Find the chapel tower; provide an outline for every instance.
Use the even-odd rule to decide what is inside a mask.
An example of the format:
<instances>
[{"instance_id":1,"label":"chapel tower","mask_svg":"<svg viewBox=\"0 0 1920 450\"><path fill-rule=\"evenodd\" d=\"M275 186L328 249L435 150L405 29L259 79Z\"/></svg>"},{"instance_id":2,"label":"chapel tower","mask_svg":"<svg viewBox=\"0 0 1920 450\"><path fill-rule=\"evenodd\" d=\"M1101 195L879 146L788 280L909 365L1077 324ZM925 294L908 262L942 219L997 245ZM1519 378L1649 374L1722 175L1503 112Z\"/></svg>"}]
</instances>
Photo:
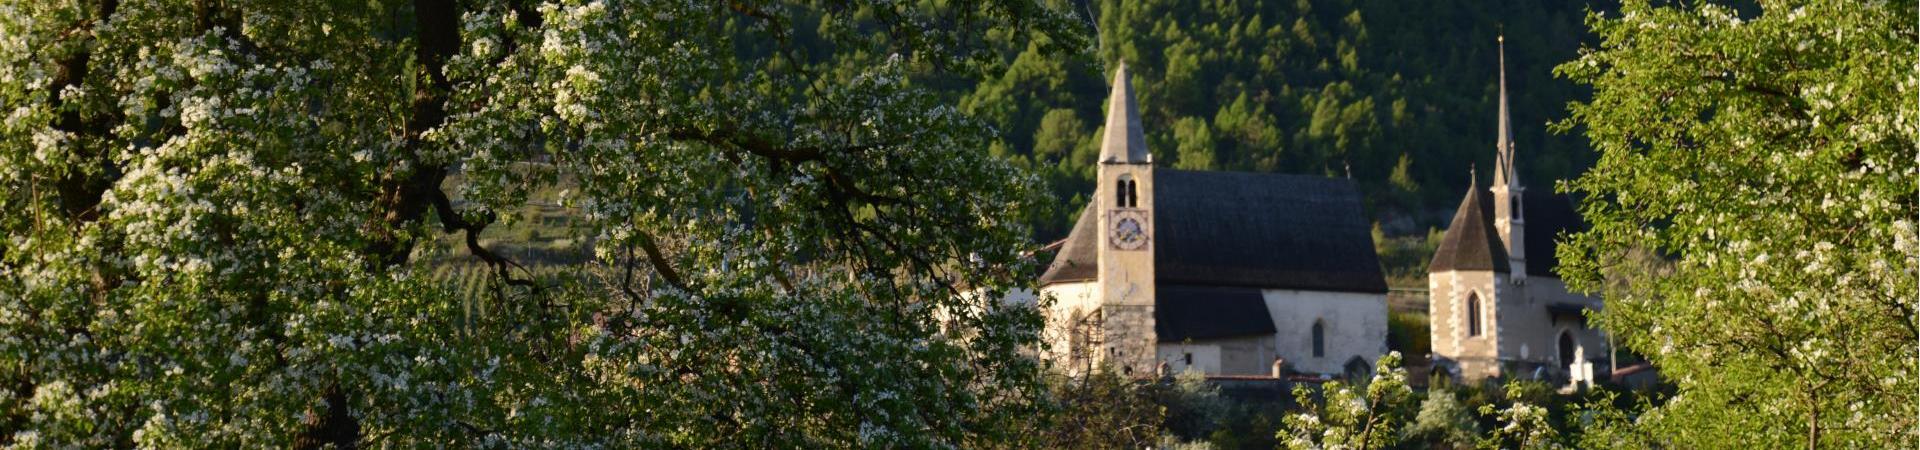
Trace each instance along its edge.
<instances>
[{"instance_id":1,"label":"chapel tower","mask_svg":"<svg viewBox=\"0 0 1920 450\"><path fill-rule=\"evenodd\" d=\"M1504 39L1500 39L1500 56L1495 155L1491 185L1481 189L1477 174L1471 174L1468 188L1429 266L1429 321L1434 375L1481 381L1489 377L1522 376L1586 383L1605 378L1612 360L1604 334L1587 324L1589 314L1604 307L1601 299L1570 291L1558 276L1553 236L1562 231L1579 230L1583 226L1570 198L1548 194L1528 199L1520 176L1505 73ZM1540 236L1527 236L1529 222ZM1529 246L1541 252L1528 255Z\"/></svg>"},{"instance_id":2,"label":"chapel tower","mask_svg":"<svg viewBox=\"0 0 1920 450\"><path fill-rule=\"evenodd\" d=\"M1496 156L1494 178L1490 190L1493 195L1493 205L1494 224L1506 249L1509 265L1512 269L1511 279L1515 284L1524 283L1526 278L1525 219L1521 207L1525 190L1517 169L1515 145L1513 138L1509 111L1504 59L1504 36L1499 39L1500 55Z\"/></svg>"},{"instance_id":3,"label":"chapel tower","mask_svg":"<svg viewBox=\"0 0 1920 450\"><path fill-rule=\"evenodd\" d=\"M1503 307L1508 305L1514 287L1508 285L1513 269L1501 241L1502 236L1494 225L1494 213L1484 204L1494 198L1477 186L1477 174L1472 174L1466 195L1457 209L1429 267L1429 311L1431 351L1434 359L1448 361L1468 377L1498 376L1501 368L1502 331Z\"/></svg>"}]
</instances>

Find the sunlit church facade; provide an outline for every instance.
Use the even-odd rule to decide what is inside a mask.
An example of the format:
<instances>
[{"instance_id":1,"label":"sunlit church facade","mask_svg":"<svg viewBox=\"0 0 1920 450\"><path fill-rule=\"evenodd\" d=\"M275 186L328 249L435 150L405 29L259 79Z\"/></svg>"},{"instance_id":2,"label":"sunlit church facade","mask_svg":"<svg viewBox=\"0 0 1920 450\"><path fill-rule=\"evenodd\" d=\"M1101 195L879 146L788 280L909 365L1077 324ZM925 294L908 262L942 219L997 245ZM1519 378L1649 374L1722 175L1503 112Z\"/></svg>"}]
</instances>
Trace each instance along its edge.
<instances>
[{"instance_id":1,"label":"sunlit church facade","mask_svg":"<svg viewBox=\"0 0 1920 450\"><path fill-rule=\"evenodd\" d=\"M1124 64L1115 73L1098 164L1097 189L1040 280L1042 294L1055 298L1047 313L1050 359L1076 373L1102 365L1132 377L1196 370L1212 376L1274 377L1282 373L1319 374L1366 373L1386 349L1387 291L1357 187L1350 180L1300 175L1183 171L1153 165Z\"/></svg>"}]
</instances>

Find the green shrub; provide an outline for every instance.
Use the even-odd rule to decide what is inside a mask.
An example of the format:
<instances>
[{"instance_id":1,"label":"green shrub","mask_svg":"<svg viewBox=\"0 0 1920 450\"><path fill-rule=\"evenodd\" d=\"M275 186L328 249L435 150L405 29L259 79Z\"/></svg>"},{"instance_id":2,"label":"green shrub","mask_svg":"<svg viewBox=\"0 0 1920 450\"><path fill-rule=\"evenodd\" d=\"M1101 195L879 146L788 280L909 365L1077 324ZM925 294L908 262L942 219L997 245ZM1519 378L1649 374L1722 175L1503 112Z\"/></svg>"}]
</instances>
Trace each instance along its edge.
<instances>
[{"instance_id":1,"label":"green shrub","mask_svg":"<svg viewBox=\"0 0 1920 450\"><path fill-rule=\"evenodd\" d=\"M1430 352L1430 338L1429 319L1426 314L1411 312L1389 312L1388 334L1389 350L1399 351L1414 360L1423 360Z\"/></svg>"}]
</instances>

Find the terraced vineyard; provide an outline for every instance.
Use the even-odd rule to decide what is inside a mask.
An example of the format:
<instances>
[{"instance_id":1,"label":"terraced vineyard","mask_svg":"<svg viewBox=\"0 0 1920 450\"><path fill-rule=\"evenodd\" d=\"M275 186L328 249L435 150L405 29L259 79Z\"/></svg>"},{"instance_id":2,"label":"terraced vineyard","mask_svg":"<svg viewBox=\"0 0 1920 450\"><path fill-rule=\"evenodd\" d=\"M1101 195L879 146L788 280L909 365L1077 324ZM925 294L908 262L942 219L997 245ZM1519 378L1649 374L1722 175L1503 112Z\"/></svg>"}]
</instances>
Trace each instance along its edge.
<instances>
[{"instance_id":1,"label":"terraced vineyard","mask_svg":"<svg viewBox=\"0 0 1920 450\"><path fill-rule=\"evenodd\" d=\"M583 264L591 258L591 248L585 240L577 238L574 229L577 210L560 205L557 200L560 186L533 193L530 199L512 218L489 226L478 238L479 244L493 252L525 267L525 271L514 269L514 277L530 278L542 286L558 286L560 277L584 277ZM434 279L445 281L464 301L463 312L468 319L498 312L496 290L503 287L493 269L467 249L462 234L440 234L434 243L422 249L419 260L428 266ZM459 175L453 175L445 182L453 187L463 181ZM464 202L455 198L455 206L460 207Z\"/></svg>"}]
</instances>

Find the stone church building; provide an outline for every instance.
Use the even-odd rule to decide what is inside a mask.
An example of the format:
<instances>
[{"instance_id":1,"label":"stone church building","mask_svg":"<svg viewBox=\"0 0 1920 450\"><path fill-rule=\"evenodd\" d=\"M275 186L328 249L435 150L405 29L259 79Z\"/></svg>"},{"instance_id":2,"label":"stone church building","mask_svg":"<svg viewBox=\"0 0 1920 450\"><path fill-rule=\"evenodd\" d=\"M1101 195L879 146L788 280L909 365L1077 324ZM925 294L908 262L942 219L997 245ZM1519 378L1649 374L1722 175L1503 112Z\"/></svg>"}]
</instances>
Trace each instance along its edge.
<instances>
[{"instance_id":1,"label":"stone church building","mask_svg":"<svg viewBox=\"0 0 1920 450\"><path fill-rule=\"evenodd\" d=\"M1517 155L1511 129L1502 48L1497 127L1496 158L1491 186L1482 190L1475 174L1429 267L1429 315L1434 376L1473 381L1502 376L1564 380L1595 380L1595 367L1604 372L1609 365L1609 345L1604 335L1588 326L1583 311L1601 309L1599 298L1570 293L1556 274L1555 235L1580 225L1569 198L1549 192L1529 196L1517 172Z\"/></svg>"},{"instance_id":2,"label":"stone church building","mask_svg":"<svg viewBox=\"0 0 1920 450\"><path fill-rule=\"evenodd\" d=\"M1298 175L1184 171L1153 165L1124 64L1115 72L1099 159L1097 190L1040 280L1042 293L1056 299L1047 314L1051 358L1071 371L1085 371L1100 363L1132 377L1197 369L1209 375L1272 376L1282 360L1289 372L1316 374L1365 373L1386 350L1387 290L1356 186L1350 180Z\"/></svg>"}]
</instances>

